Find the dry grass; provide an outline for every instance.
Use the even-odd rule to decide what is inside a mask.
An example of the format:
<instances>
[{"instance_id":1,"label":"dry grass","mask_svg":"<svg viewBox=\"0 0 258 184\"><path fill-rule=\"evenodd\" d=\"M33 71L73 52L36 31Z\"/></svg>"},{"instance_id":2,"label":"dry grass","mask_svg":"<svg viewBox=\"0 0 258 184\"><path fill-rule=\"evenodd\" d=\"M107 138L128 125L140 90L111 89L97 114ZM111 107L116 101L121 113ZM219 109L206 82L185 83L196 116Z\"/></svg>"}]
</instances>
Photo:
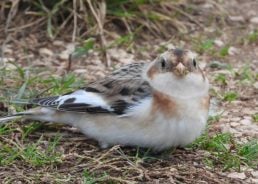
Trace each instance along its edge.
<instances>
[{"instance_id":1,"label":"dry grass","mask_svg":"<svg viewBox=\"0 0 258 184\"><path fill-rule=\"evenodd\" d=\"M1 21L5 22L5 25L0 32L3 32L7 43L10 34L17 36L21 34L24 36L32 32L37 32L39 28L45 30L47 37L53 40L58 37L68 37L73 41L88 38L93 38L97 40L107 65L111 65L110 57L105 50L117 44L127 44L132 48L133 41L137 39L143 39L158 38L171 39L171 36L178 32L181 36L195 31L204 29L204 24L194 17L200 14L198 5L186 0L173 1L165 0L145 0L141 1L137 0L107 0L95 1L89 0L85 1L73 0L74 1L61 0L49 1L35 0L24 1L22 0L16 1L5 1L0 4L0 9ZM210 17L214 17L221 22L225 21L226 14L218 3L213 1L208 1L215 6L216 10ZM113 44L107 43L107 40L117 40Z\"/></svg>"}]
</instances>

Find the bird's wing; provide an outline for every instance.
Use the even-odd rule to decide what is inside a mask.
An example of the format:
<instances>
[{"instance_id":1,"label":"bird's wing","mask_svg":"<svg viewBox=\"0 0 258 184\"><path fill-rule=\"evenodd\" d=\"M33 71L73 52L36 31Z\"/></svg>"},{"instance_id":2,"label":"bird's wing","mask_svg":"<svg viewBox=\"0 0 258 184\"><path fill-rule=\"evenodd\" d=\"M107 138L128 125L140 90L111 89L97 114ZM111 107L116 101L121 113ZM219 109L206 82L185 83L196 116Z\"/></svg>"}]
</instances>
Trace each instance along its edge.
<instances>
[{"instance_id":1,"label":"bird's wing","mask_svg":"<svg viewBox=\"0 0 258 184\"><path fill-rule=\"evenodd\" d=\"M104 79L91 83L86 87L76 91L72 93L61 96L48 97L44 98L40 98L32 100L31 103L37 105L56 109L62 111L86 112L89 113L111 113L121 115L123 115L129 107L140 103L140 100L151 95L151 88L147 82L143 80L142 75L142 71L145 65L146 64L140 63L137 63L128 65L117 70L110 75Z\"/></svg>"}]
</instances>

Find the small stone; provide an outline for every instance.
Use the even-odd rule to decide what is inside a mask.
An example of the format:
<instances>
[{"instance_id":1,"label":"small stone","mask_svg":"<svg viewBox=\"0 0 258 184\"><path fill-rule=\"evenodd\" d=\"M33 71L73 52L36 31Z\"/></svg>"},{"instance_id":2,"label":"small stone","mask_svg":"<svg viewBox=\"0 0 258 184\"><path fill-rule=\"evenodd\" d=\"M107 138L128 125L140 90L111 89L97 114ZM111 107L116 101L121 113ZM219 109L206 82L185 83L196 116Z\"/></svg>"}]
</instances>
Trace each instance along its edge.
<instances>
[{"instance_id":1,"label":"small stone","mask_svg":"<svg viewBox=\"0 0 258 184\"><path fill-rule=\"evenodd\" d=\"M170 43L166 45L166 48L169 49L175 49L175 45L174 45L171 43Z\"/></svg>"},{"instance_id":2,"label":"small stone","mask_svg":"<svg viewBox=\"0 0 258 184\"><path fill-rule=\"evenodd\" d=\"M258 17L254 17L250 19L250 22L253 24L258 24Z\"/></svg>"},{"instance_id":3,"label":"small stone","mask_svg":"<svg viewBox=\"0 0 258 184\"><path fill-rule=\"evenodd\" d=\"M63 60L68 60L69 58L69 53L68 53L65 51L64 51L59 54L59 58Z\"/></svg>"},{"instance_id":4,"label":"small stone","mask_svg":"<svg viewBox=\"0 0 258 184\"><path fill-rule=\"evenodd\" d=\"M251 121L247 119L244 119L239 122L243 125L251 125L253 123Z\"/></svg>"},{"instance_id":5,"label":"small stone","mask_svg":"<svg viewBox=\"0 0 258 184\"><path fill-rule=\"evenodd\" d=\"M231 173L227 175L229 178L238 179L244 180L246 177L245 173L231 172L233 173Z\"/></svg>"},{"instance_id":6,"label":"small stone","mask_svg":"<svg viewBox=\"0 0 258 184\"><path fill-rule=\"evenodd\" d=\"M54 46L65 46L64 42L59 40L55 40L53 43Z\"/></svg>"},{"instance_id":7,"label":"small stone","mask_svg":"<svg viewBox=\"0 0 258 184\"><path fill-rule=\"evenodd\" d=\"M258 171L253 171L251 174L253 177L258 179Z\"/></svg>"},{"instance_id":8,"label":"small stone","mask_svg":"<svg viewBox=\"0 0 258 184\"><path fill-rule=\"evenodd\" d=\"M194 167L195 166L196 166L200 165L196 162L193 162Z\"/></svg>"},{"instance_id":9,"label":"small stone","mask_svg":"<svg viewBox=\"0 0 258 184\"><path fill-rule=\"evenodd\" d=\"M39 54L43 56L49 56L49 57L53 56L53 52L50 50L46 48L40 48L39 50Z\"/></svg>"},{"instance_id":10,"label":"small stone","mask_svg":"<svg viewBox=\"0 0 258 184\"><path fill-rule=\"evenodd\" d=\"M238 122L242 119L239 117L233 117L235 118L231 118L231 121L236 122Z\"/></svg>"},{"instance_id":11,"label":"small stone","mask_svg":"<svg viewBox=\"0 0 258 184\"><path fill-rule=\"evenodd\" d=\"M170 172L177 172L177 169L172 167L170 168Z\"/></svg>"},{"instance_id":12,"label":"small stone","mask_svg":"<svg viewBox=\"0 0 258 184\"><path fill-rule=\"evenodd\" d=\"M214 39L214 44L219 47L222 47L224 44L224 42L220 40L216 39L215 41Z\"/></svg>"},{"instance_id":13,"label":"small stone","mask_svg":"<svg viewBox=\"0 0 258 184\"><path fill-rule=\"evenodd\" d=\"M243 22L241 23L245 22L245 20L243 16L229 16L229 18L231 21L238 22Z\"/></svg>"},{"instance_id":14,"label":"small stone","mask_svg":"<svg viewBox=\"0 0 258 184\"><path fill-rule=\"evenodd\" d=\"M232 122L230 123L231 127L236 127L240 125L240 124L236 122Z\"/></svg>"},{"instance_id":15,"label":"small stone","mask_svg":"<svg viewBox=\"0 0 258 184\"><path fill-rule=\"evenodd\" d=\"M228 52L229 55L234 55L238 53L238 49L234 47L229 47Z\"/></svg>"},{"instance_id":16,"label":"small stone","mask_svg":"<svg viewBox=\"0 0 258 184\"><path fill-rule=\"evenodd\" d=\"M77 69L73 71L78 74L87 73L87 70L85 69Z\"/></svg>"},{"instance_id":17,"label":"small stone","mask_svg":"<svg viewBox=\"0 0 258 184\"><path fill-rule=\"evenodd\" d=\"M70 52L74 52L75 48L75 43L70 43L66 45L66 49Z\"/></svg>"}]
</instances>

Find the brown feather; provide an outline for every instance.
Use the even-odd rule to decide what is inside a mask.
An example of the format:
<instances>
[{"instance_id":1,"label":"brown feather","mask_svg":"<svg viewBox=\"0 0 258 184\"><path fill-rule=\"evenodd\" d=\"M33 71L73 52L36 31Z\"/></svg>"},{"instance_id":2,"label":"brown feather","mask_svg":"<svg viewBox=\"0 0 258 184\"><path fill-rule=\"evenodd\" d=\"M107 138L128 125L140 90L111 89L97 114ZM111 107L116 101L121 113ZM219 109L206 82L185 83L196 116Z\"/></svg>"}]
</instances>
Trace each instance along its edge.
<instances>
[{"instance_id":1,"label":"brown feather","mask_svg":"<svg viewBox=\"0 0 258 184\"><path fill-rule=\"evenodd\" d=\"M173 98L163 93L156 91L153 94L153 104L152 111L155 115L155 112L162 113L165 117L169 118L174 117L177 115L177 105L175 101L175 100L171 99Z\"/></svg>"}]
</instances>

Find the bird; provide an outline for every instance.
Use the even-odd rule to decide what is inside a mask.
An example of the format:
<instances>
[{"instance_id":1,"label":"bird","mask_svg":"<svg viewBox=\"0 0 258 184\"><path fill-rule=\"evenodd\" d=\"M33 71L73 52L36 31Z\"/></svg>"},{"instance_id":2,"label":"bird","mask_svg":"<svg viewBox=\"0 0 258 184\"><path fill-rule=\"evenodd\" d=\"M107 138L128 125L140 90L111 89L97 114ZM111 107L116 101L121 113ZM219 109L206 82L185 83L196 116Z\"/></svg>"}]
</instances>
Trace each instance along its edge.
<instances>
[{"instance_id":1,"label":"bird","mask_svg":"<svg viewBox=\"0 0 258 184\"><path fill-rule=\"evenodd\" d=\"M192 51L186 49L177 48L170 49L160 54L150 62L134 63L126 65L114 71L102 79L96 80L77 90L63 95L38 98L30 100L29 104L38 106L31 109L4 117L0 118L0 125L8 122L17 118L21 118L46 122L54 122L61 123L75 127L89 138L96 140L102 149L117 145L149 148L153 150L160 151L174 147L183 147L191 143L202 134L206 126L208 115L210 101L209 90L209 82L204 72L199 66L195 56Z\"/></svg>"}]
</instances>

